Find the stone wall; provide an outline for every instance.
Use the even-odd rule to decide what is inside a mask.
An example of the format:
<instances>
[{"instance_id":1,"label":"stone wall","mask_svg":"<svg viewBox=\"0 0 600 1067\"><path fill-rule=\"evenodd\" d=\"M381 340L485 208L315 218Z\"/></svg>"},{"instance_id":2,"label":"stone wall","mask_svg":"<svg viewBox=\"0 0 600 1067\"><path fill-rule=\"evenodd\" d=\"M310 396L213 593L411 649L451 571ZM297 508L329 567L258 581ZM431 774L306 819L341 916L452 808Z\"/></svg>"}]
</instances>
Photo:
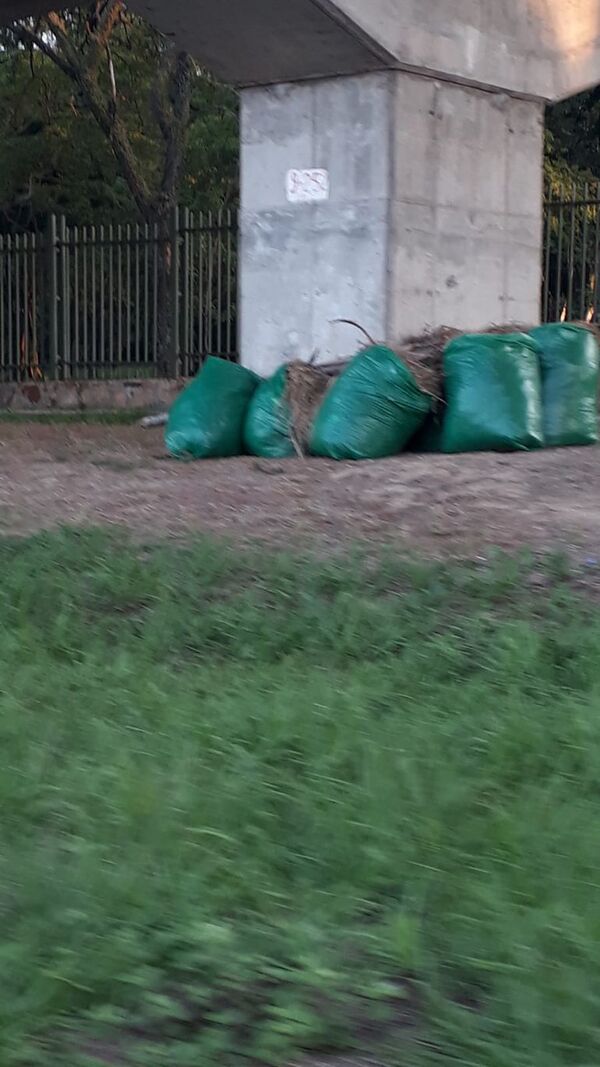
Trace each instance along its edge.
<instances>
[{"instance_id":1,"label":"stone wall","mask_svg":"<svg viewBox=\"0 0 600 1067\"><path fill-rule=\"evenodd\" d=\"M145 413L161 412L168 409L185 384L185 379L170 380L158 379L152 380L96 381L28 383L10 383L0 384L0 410L18 413L85 412L102 412L127 411Z\"/></svg>"}]
</instances>

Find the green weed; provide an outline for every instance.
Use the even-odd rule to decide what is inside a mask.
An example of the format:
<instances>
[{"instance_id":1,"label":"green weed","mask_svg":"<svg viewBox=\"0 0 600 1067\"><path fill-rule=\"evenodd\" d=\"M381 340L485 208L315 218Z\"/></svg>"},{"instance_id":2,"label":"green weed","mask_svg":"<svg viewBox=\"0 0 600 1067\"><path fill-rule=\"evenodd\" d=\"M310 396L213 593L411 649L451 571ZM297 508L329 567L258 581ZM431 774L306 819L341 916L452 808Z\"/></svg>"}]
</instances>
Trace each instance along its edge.
<instances>
[{"instance_id":1,"label":"green weed","mask_svg":"<svg viewBox=\"0 0 600 1067\"><path fill-rule=\"evenodd\" d=\"M490 1067L582 1067L600 1062L600 888L597 871L600 806L600 622L596 610L570 594L565 570L551 561L543 594L528 588L532 560L502 557L480 567L352 558L319 561L233 549L207 540L188 547L134 545L106 532L61 532L24 541L0 539L0 1059L3 1067L116 1063L186 1067L289 1063L305 1051L379 1051L388 1063L449 1062Z\"/></svg>"}]
</instances>

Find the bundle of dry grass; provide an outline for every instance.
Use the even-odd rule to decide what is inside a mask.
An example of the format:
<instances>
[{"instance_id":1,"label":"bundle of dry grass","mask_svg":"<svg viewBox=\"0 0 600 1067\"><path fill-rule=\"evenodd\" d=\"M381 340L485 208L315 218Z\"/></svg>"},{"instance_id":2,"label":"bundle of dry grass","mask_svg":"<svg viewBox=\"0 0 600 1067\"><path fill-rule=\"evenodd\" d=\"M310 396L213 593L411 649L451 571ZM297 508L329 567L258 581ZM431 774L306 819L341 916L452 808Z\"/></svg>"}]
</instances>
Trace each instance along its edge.
<instances>
[{"instance_id":1,"label":"bundle of dry grass","mask_svg":"<svg viewBox=\"0 0 600 1067\"><path fill-rule=\"evenodd\" d=\"M443 354L447 344L462 332L456 329L445 325L437 328L425 331L423 334L407 336L392 348L413 374L420 388L440 402L443 398Z\"/></svg>"},{"instance_id":2,"label":"bundle of dry grass","mask_svg":"<svg viewBox=\"0 0 600 1067\"><path fill-rule=\"evenodd\" d=\"M536 326L519 323L513 323L503 324L492 324L479 332L491 334L530 333ZM581 320L565 321L563 325L583 328L593 333L597 340L600 342L600 324L596 322L592 322ZM559 322L554 325L560 325Z\"/></svg>"},{"instance_id":3,"label":"bundle of dry grass","mask_svg":"<svg viewBox=\"0 0 600 1067\"><path fill-rule=\"evenodd\" d=\"M394 352L400 358L413 374L420 388L439 401L443 398L443 355L446 345L454 338L460 335L462 331L448 326L441 326L424 332L418 335L409 335L396 344L389 345L385 342L377 342L369 340L369 345L378 343ZM338 376L348 365L352 357L348 357L331 364L322 365L320 370L332 378ZM370 347L364 344L363 348Z\"/></svg>"},{"instance_id":4,"label":"bundle of dry grass","mask_svg":"<svg viewBox=\"0 0 600 1067\"><path fill-rule=\"evenodd\" d=\"M474 331L486 334L497 335L504 335L518 333L528 333L534 328L532 325L528 325L512 322L514 323L498 324L492 324L480 331Z\"/></svg>"},{"instance_id":5,"label":"bundle of dry grass","mask_svg":"<svg viewBox=\"0 0 600 1067\"><path fill-rule=\"evenodd\" d=\"M292 439L294 446L303 455L307 453L313 422L324 395L334 379L321 369L299 361L295 361L288 364L286 382L286 399L290 407Z\"/></svg>"},{"instance_id":6,"label":"bundle of dry grass","mask_svg":"<svg viewBox=\"0 0 600 1067\"><path fill-rule=\"evenodd\" d=\"M600 323L596 322L590 322L586 320L577 320L571 324L589 330L594 336L600 346Z\"/></svg>"},{"instance_id":7,"label":"bundle of dry grass","mask_svg":"<svg viewBox=\"0 0 600 1067\"><path fill-rule=\"evenodd\" d=\"M527 333L533 327L514 322L505 324L493 324L476 331L464 331L456 328L444 326L426 331L422 334L405 338L393 349L413 373L421 389L430 394L438 401L444 401L444 377L443 360L444 350L450 341L469 332L501 335L523 332Z\"/></svg>"},{"instance_id":8,"label":"bundle of dry grass","mask_svg":"<svg viewBox=\"0 0 600 1067\"><path fill-rule=\"evenodd\" d=\"M534 326L515 323L507 324L493 324L486 328L480 332L491 334L505 334L522 332L523 333L529 333L535 328ZM592 333L600 345L600 324L582 320L566 321L563 325L570 326L574 326L585 329ZM557 322L556 325L561 325Z\"/></svg>"}]
</instances>

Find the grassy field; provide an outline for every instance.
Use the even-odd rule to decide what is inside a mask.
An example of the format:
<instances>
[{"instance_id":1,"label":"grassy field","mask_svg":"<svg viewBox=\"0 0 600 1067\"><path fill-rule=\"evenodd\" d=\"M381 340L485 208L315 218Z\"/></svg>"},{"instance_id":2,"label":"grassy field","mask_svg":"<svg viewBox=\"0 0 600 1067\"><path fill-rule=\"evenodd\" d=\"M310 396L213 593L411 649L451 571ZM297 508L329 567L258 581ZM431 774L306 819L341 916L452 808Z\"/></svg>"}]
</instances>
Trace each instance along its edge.
<instances>
[{"instance_id":1,"label":"grassy field","mask_svg":"<svg viewBox=\"0 0 600 1067\"><path fill-rule=\"evenodd\" d=\"M187 547L139 547L102 532L64 533L0 543L0 1065L67 1067L101 1063L197 1067L295 1063L305 1054L355 1050L379 1055L385 1066L453 1063L485 1067L596 1067L600 1060L600 621L595 605L575 599L562 561L533 562L501 558L479 568L408 563L394 556L317 561L238 551L206 541Z\"/></svg>"}]
</instances>

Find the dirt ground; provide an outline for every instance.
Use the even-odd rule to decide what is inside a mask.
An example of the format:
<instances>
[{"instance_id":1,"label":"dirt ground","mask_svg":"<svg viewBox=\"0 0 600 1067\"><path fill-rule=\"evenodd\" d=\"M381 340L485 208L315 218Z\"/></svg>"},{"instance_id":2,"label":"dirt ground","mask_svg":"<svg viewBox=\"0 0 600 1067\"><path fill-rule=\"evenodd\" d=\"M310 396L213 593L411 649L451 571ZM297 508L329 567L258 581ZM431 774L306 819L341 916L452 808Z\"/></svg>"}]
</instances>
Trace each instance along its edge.
<instances>
[{"instance_id":1,"label":"dirt ground","mask_svg":"<svg viewBox=\"0 0 600 1067\"><path fill-rule=\"evenodd\" d=\"M241 541L257 540L287 547L308 547L327 551L357 542L386 543L434 557L479 555L491 545L510 550L526 545L537 550L560 549L593 566L600 557L600 448L541 451L529 454L405 455L382 461L346 465L321 460L259 461L251 458L189 463L175 462L165 455L161 431L132 426L0 422L0 534L23 534L62 524L122 524L141 536L185 535L194 530L220 533Z\"/></svg>"}]
</instances>

